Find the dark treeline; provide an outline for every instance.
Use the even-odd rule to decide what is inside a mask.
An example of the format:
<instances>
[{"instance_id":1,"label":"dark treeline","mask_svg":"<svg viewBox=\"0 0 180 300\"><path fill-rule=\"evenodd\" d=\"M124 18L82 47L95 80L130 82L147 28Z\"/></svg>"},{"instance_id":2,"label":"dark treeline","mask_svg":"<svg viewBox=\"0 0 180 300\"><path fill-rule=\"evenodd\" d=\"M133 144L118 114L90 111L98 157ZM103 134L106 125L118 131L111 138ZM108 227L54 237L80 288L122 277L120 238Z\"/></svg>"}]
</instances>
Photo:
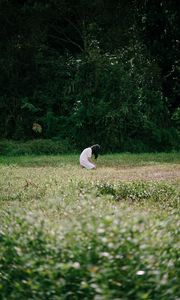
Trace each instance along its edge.
<instances>
[{"instance_id":1,"label":"dark treeline","mask_svg":"<svg viewBox=\"0 0 180 300\"><path fill-rule=\"evenodd\" d=\"M0 139L28 140L36 137L49 139L66 140L75 148L79 148L95 143L100 143L105 151L157 151L178 149L180 126L180 110L178 106L178 70L179 58L178 54L179 40L178 1L170 0L159 1L155 0L140 1L136 0L43 0L39 1L29 0L1 0L0 5ZM43 130L32 130L34 123L39 124Z\"/></svg>"}]
</instances>

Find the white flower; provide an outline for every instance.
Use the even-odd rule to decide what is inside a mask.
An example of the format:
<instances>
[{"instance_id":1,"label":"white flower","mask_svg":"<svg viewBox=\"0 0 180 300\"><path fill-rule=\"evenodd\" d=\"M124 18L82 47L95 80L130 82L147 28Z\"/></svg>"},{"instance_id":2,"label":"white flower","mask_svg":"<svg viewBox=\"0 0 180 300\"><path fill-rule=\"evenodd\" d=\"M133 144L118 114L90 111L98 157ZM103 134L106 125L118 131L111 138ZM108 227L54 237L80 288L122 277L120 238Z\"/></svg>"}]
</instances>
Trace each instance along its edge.
<instances>
[{"instance_id":1,"label":"white flower","mask_svg":"<svg viewBox=\"0 0 180 300\"><path fill-rule=\"evenodd\" d=\"M105 232L104 228L98 228L97 231L99 233L104 233Z\"/></svg>"},{"instance_id":2,"label":"white flower","mask_svg":"<svg viewBox=\"0 0 180 300\"><path fill-rule=\"evenodd\" d=\"M74 262L72 266L74 269L80 269L80 263L78 262Z\"/></svg>"},{"instance_id":3,"label":"white flower","mask_svg":"<svg viewBox=\"0 0 180 300\"><path fill-rule=\"evenodd\" d=\"M107 252L102 252L101 255L103 257L109 257L109 253Z\"/></svg>"},{"instance_id":4,"label":"white flower","mask_svg":"<svg viewBox=\"0 0 180 300\"><path fill-rule=\"evenodd\" d=\"M146 271L140 270L136 272L137 273L135 274L140 276L145 274L145 272Z\"/></svg>"}]
</instances>

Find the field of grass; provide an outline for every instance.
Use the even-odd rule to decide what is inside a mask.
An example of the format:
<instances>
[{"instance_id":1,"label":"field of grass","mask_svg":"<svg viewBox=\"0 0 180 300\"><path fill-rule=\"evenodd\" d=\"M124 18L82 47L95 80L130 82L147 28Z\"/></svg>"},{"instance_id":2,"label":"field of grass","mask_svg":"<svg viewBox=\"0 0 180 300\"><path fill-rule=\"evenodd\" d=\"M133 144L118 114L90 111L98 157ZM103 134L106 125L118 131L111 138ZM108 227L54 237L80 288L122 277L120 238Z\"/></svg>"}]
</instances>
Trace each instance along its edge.
<instances>
[{"instance_id":1,"label":"field of grass","mask_svg":"<svg viewBox=\"0 0 180 300\"><path fill-rule=\"evenodd\" d=\"M180 244L179 240L180 226L179 216L180 198L180 153L134 154L104 154L97 159L98 170L89 171L80 168L78 161L78 155L0 157L0 299L4 300L15 299L48 299L57 300L62 299L77 300L81 299L106 300L180 300L179 284L180 280Z\"/></svg>"}]
</instances>

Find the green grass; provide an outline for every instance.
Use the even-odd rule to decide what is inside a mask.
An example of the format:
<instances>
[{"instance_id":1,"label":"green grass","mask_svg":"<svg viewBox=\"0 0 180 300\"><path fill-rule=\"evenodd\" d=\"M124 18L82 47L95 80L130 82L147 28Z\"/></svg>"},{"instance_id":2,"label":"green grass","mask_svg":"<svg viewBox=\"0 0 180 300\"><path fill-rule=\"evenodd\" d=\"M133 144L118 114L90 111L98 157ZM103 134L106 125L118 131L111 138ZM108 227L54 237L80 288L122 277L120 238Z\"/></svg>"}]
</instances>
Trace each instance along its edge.
<instances>
[{"instance_id":1,"label":"green grass","mask_svg":"<svg viewBox=\"0 0 180 300\"><path fill-rule=\"evenodd\" d=\"M128 153L116 154L111 154L101 155L99 161L100 166L106 165L104 166L114 166L112 167L119 166L140 166L144 165L162 163L162 164L167 163L180 164L180 152L172 152L170 153L154 153L132 154ZM51 166L55 167L55 166L71 164L76 165L79 163L79 154L68 154L66 155L43 155L39 156L35 155L19 156L0 156L0 164L10 165L12 164L16 164L20 166Z\"/></svg>"},{"instance_id":2,"label":"green grass","mask_svg":"<svg viewBox=\"0 0 180 300\"><path fill-rule=\"evenodd\" d=\"M180 182L179 153L160 153L155 154L113 154L99 156L97 163L98 167L96 171L89 171L79 168L78 155L42 156L0 157L0 217L1 221L0 238L0 299L68 299L72 300L77 299L107 300L116 299L178 300L180 296L179 291L180 268L179 263L179 208Z\"/></svg>"}]
</instances>

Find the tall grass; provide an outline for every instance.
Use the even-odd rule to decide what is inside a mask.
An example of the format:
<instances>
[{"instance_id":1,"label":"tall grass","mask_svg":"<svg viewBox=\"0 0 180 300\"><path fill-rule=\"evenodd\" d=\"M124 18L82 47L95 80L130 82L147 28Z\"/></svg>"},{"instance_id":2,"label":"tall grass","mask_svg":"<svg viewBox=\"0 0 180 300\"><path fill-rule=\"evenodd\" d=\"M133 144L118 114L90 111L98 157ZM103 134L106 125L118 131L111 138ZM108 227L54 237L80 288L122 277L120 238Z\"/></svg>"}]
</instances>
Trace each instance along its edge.
<instances>
[{"instance_id":1,"label":"tall grass","mask_svg":"<svg viewBox=\"0 0 180 300\"><path fill-rule=\"evenodd\" d=\"M147 170L151 170L152 176L158 167L162 171L178 171L179 154L170 153L136 155L126 154L106 155L100 156L98 160L98 169L94 171L83 170L79 166L78 155L0 157L0 217L1 221L0 234L0 299L4 300L27 299L77 300L81 299L104 300L118 299L129 300L135 299L160 300L178 300L180 296L179 291L180 268L179 263L179 194L179 177L172 180L166 179L159 181L138 179L138 172L143 167L145 179ZM122 176L127 173L131 174L129 181L120 180L116 177L123 168Z\"/></svg>"}]
</instances>

